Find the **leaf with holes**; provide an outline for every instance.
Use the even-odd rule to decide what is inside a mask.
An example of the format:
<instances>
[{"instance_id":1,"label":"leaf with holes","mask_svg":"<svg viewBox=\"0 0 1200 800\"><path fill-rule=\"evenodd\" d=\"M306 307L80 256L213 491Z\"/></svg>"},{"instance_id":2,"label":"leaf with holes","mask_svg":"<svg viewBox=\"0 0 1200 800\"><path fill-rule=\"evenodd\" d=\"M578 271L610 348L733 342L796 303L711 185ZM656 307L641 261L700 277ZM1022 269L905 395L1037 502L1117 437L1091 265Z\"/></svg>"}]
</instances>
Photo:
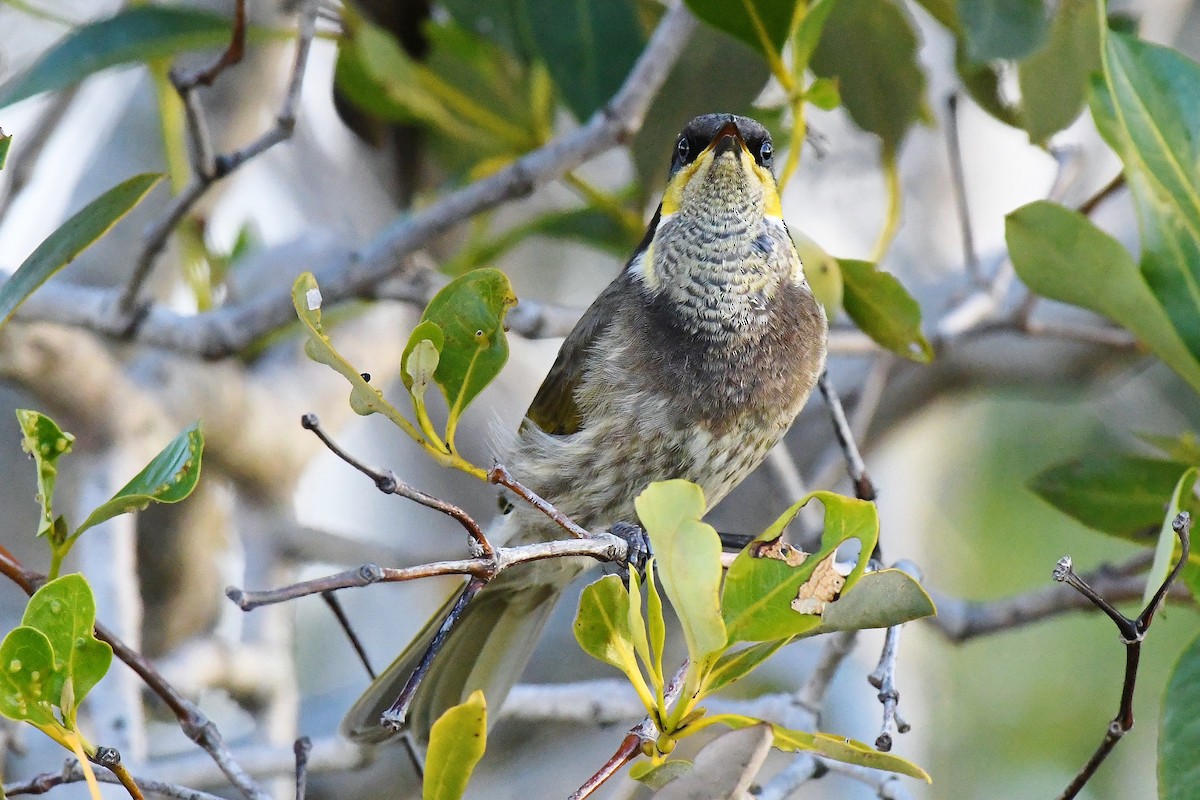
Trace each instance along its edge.
<instances>
[{"instance_id":1,"label":"leaf with holes","mask_svg":"<svg viewBox=\"0 0 1200 800\"><path fill-rule=\"evenodd\" d=\"M102 194L65 222L44 240L0 288L0 326L6 323L17 309L35 290L109 230L148 194L162 176L148 173L130 178Z\"/></svg>"},{"instance_id":2,"label":"leaf with holes","mask_svg":"<svg viewBox=\"0 0 1200 800\"><path fill-rule=\"evenodd\" d=\"M110 645L95 638L94 633L96 610L92 592L85 578L79 574L69 574L56 579L44 585L29 599L21 624L37 629L45 635L52 648L56 669L71 681L74 707L78 705L90 691L105 675L111 665L113 653ZM56 696L54 703L59 704Z\"/></svg>"},{"instance_id":3,"label":"leaf with holes","mask_svg":"<svg viewBox=\"0 0 1200 800\"><path fill-rule=\"evenodd\" d=\"M37 498L41 506L37 535L42 536L51 530L53 523L52 508L57 472L56 460L71 450L75 436L64 431L49 417L36 411L19 408L16 413L23 436L22 449L31 456L36 465L38 486Z\"/></svg>"},{"instance_id":4,"label":"leaf with holes","mask_svg":"<svg viewBox=\"0 0 1200 800\"><path fill-rule=\"evenodd\" d=\"M162 450L150 463L111 498L93 511L72 535L73 539L91 527L119 515L143 509L151 503L177 503L189 496L195 487L200 475L204 443L203 435L197 422L185 429Z\"/></svg>"},{"instance_id":5,"label":"leaf with holes","mask_svg":"<svg viewBox=\"0 0 1200 800\"><path fill-rule=\"evenodd\" d=\"M848 259L838 259L844 283L843 307L857 326L880 346L911 360L927 364L932 358L934 352L921 330L921 314L919 305L898 280L889 273L878 270L874 263Z\"/></svg>"}]
</instances>

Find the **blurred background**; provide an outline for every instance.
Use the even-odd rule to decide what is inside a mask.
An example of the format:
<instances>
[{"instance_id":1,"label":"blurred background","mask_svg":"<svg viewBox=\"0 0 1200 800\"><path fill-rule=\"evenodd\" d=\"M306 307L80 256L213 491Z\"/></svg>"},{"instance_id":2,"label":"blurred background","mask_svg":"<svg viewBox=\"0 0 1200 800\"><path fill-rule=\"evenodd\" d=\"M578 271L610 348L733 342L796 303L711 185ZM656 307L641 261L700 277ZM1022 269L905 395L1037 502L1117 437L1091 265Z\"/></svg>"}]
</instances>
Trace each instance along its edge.
<instances>
[{"instance_id":1,"label":"blurred background","mask_svg":"<svg viewBox=\"0 0 1200 800\"><path fill-rule=\"evenodd\" d=\"M341 378L303 358L296 330L284 330L240 357L215 360L134 345L25 317L0 334L0 489L0 541L30 568L45 570L33 484L11 408L40 408L77 436L76 452L62 463L58 504L75 519L191 420L201 418L210 442L200 488L190 500L107 525L82 541L71 567L116 585L98 587L100 618L140 644L216 720L231 743L268 760L302 734L330 743L340 717L369 681L332 616L317 596L244 614L222 597L226 584L262 589L372 561L395 567L464 554L461 530L441 515L380 493L299 428L299 414L314 409L346 449L487 520L497 507L493 489L438 467L387 421L350 414ZM878 489L884 557L917 562L928 586L954 597L986 602L1045 587L1057 558L1069 552L1080 571L1129 558L1136 546L1086 529L1036 496L1026 485L1039 471L1082 454L1143 448L1135 434L1200 431L1200 402L1175 373L1128 347L973 326L960 336L949 322L979 290L968 271L948 142L950 125L957 125L970 232L984 279L1005 270L1004 214L1047 195L1075 207L1106 185L1121 168L1086 113L1039 148L1025 131L1000 122L963 92L954 36L922 4L894 4L914 34L925 122L907 129L896 151L901 198L897 234L880 263L916 300L937 355L929 364L910 362L864 338L842 314L831 338L830 376L846 403ZM392 221L505 164L516 154L414 117L363 106L343 53L339 79L338 23L323 20L308 63L295 134L211 188L169 244L150 281L154 301L185 315L287 288L297 275L364 247ZM1076 613L955 645L925 621L905 626L899 663L900 712L913 727L893 748L934 775L933 785L904 784L915 798L1055 797L1094 749L1117 707L1125 658L1110 621ZM764 61L745 44L703 23L695 31L634 141L590 160L572 175L460 225L411 257L419 271L494 265L508 273L522 301L580 310L617 274L657 201L676 132L693 114L722 110L752 113L782 132L791 129ZM206 65L217 50L187 47L95 74L75 86L0 107L0 128L15 138L0 180L0 270L10 274L64 219L99 193L136 172L168 171L170 178L54 281L97 287L123 286L143 246L142 235L188 178L167 67ZM502 47L506 3L366 2L345 13L390 34L410 59L467 88L490 75L486 96L519 129L548 139L579 126L578 106L517 43ZM880 140L840 109L808 108L808 144L783 199L787 223L839 258L872 259L889 211ZM565 797L610 755L628 726L592 726L500 723L467 796L483 798ZM786 447L709 516L719 530L757 532L796 500L802 487L852 492L822 398L814 397L786 441ZM1134 728L1081 797L1154 797L1158 706L1170 667L1198 627L1193 608L1171 607L1145 645ZM253 35L245 59L200 93L218 153L240 148L270 126L285 92L294 50L287 36ZM167 779L230 794L160 706L131 711L138 689L117 666L108 680L125 686L93 710L101 730L122 731L120 749ZM498 432L515 428L562 340L510 335L511 361L467 415L459 440L468 457L485 465ZM0 1L0 81L13 80L71 32L125 8L104 0ZM391 660L455 584L432 580L341 592L342 601L377 668ZM343 305L333 336L355 366L391 383L420 304L383 300ZM416 797L406 754L389 744L371 758L331 748L338 770L315 770L311 792L320 797ZM833 685L822 719L822 729L869 742L879 733L880 707L866 678L878 657L882 634L865 632ZM560 606L523 680L542 683L618 677L580 652L569 630L577 591ZM1200 8L1191 0L1112 3L1148 39L1200 56ZM32 731L7 730L0 747L5 781L56 769L63 755ZM739 693L792 690L803 682L819 648L806 642L783 651ZM1127 192L1117 191L1091 217L1136 252L1138 227ZM833 775L800 788L797 798L873 798L864 784ZM261 31L293 30L296 4L250 3L251 23ZM7 584L0 589L0 628L16 626L26 598ZM630 3L643 42L663 12L656 2ZM1083 311L1043 302L1038 317L1050 321L1090 321ZM997 308L1011 309L1024 299L1017 281L998 292ZM548 216L581 209L611 211L563 223ZM765 783L788 759L776 753L758 780ZM231 1L195 4L229 18ZM632 796L618 783L604 797ZM525 101L550 93L540 111Z\"/></svg>"}]
</instances>

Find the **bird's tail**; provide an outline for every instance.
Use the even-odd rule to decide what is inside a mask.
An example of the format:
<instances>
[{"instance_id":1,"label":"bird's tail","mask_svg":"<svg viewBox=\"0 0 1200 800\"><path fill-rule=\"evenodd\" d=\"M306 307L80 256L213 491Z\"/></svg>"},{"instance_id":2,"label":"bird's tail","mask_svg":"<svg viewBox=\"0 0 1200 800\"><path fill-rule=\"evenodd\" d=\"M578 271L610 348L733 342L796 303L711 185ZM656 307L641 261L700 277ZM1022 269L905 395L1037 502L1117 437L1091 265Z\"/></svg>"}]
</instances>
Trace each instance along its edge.
<instances>
[{"instance_id":1,"label":"bird's tail","mask_svg":"<svg viewBox=\"0 0 1200 800\"><path fill-rule=\"evenodd\" d=\"M428 739L430 727L448 708L464 701L474 690L481 689L494 714L524 669L555 604L569 580L531 580L539 565L529 565L532 569L517 568L498 577L471 600L439 652L413 698L403 727L423 743ZM345 716L341 731L350 738L362 742L380 742L395 734L380 724L380 716L393 703L462 592L452 596L399 657L379 676Z\"/></svg>"}]
</instances>

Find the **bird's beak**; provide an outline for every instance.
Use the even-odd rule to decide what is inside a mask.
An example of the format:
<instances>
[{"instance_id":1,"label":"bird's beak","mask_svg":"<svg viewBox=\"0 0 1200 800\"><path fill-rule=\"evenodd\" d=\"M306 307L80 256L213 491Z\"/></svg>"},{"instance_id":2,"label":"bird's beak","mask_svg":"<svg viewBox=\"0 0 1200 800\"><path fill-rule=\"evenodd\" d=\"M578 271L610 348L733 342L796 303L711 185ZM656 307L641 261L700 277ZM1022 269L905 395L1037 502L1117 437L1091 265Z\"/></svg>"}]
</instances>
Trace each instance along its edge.
<instances>
[{"instance_id":1,"label":"bird's beak","mask_svg":"<svg viewBox=\"0 0 1200 800\"><path fill-rule=\"evenodd\" d=\"M722 126L706 149L713 152L715 158L727 152L736 154L738 149L747 150L745 142L735 122L731 119Z\"/></svg>"}]
</instances>

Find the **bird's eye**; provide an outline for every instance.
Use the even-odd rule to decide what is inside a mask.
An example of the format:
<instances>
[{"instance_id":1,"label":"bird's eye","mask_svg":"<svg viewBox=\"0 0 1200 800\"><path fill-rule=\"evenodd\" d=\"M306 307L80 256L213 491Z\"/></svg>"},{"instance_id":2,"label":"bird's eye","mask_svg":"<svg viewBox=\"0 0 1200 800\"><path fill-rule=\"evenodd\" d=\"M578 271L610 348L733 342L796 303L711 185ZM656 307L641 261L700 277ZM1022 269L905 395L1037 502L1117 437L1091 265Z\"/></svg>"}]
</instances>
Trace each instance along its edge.
<instances>
[{"instance_id":1,"label":"bird's eye","mask_svg":"<svg viewBox=\"0 0 1200 800\"><path fill-rule=\"evenodd\" d=\"M760 158L763 164L770 164L773 154L773 147L771 141L764 141L761 146L760 151Z\"/></svg>"},{"instance_id":2,"label":"bird's eye","mask_svg":"<svg viewBox=\"0 0 1200 800\"><path fill-rule=\"evenodd\" d=\"M681 138L677 144L677 153L680 160L682 162L686 161L690 152L690 144L686 138Z\"/></svg>"}]
</instances>

